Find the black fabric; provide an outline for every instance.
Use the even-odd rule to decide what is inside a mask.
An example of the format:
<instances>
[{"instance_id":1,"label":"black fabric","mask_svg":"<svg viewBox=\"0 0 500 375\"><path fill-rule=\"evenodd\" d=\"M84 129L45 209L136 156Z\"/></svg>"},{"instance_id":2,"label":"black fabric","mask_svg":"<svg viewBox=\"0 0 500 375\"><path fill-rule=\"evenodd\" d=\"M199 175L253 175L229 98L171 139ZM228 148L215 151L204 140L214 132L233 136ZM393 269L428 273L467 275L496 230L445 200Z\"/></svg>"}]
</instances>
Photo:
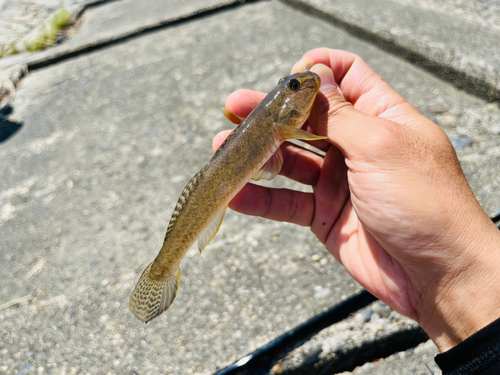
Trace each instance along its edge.
<instances>
[{"instance_id":1,"label":"black fabric","mask_svg":"<svg viewBox=\"0 0 500 375\"><path fill-rule=\"evenodd\" d=\"M435 361L443 372L443 375L500 375L500 319L497 320L485 327L456 346L444 353L440 354L435 357Z\"/></svg>"}]
</instances>

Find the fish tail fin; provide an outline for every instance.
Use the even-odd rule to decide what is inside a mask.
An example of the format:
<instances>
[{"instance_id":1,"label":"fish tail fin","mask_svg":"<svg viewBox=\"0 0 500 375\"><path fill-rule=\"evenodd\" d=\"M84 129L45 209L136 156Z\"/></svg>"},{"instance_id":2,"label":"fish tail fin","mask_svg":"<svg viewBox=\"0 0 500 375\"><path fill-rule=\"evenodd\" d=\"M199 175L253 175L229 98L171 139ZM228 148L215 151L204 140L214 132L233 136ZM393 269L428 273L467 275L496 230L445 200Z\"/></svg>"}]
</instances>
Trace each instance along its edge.
<instances>
[{"instance_id":1,"label":"fish tail fin","mask_svg":"<svg viewBox=\"0 0 500 375\"><path fill-rule=\"evenodd\" d=\"M129 303L129 308L138 319L146 323L157 317L170 307L176 296L180 278L180 269L172 276L164 278L160 278L150 273L152 262L143 272L131 296Z\"/></svg>"}]
</instances>

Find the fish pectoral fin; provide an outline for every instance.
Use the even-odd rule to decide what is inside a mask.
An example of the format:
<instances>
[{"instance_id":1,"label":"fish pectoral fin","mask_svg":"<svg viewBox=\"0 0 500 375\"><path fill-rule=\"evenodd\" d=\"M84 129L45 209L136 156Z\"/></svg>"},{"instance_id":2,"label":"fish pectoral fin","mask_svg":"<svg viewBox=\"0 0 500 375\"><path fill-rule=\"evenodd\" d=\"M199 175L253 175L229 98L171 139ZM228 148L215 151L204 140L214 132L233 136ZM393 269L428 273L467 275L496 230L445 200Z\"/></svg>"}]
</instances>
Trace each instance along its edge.
<instances>
[{"instance_id":1,"label":"fish pectoral fin","mask_svg":"<svg viewBox=\"0 0 500 375\"><path fill-rule=\"evenodd\" d=\"M262 168L257 171L252 178L252 179L257 181L264 178L268 180L272 180L280 171L283 164L283 157L281 149L278 148L277 150L265 164Z\"/></svg>"},{"instance_id":2,"label":"fish pectoral fin","mask_svg":"<svg viewBox=\"0 0 500 375\"><path fill-rule=\"evenodd\" d=\"M216 216L207 228L198 239L198 248L201 253L208 243L214 238L218 231L223 220L227 206L225 206Z\"/></svg>"},{"instance_id":3,"label":"fish pectoral fin","mask_svg":"<svg viewBox=\"0 0 500 375\"><path fill-rule=\"evenodd\" d=\"M222 112L226 118L230 121L235 124L239 124L245 120L245 118L237 115L225 108L221 108Z\"/></svg>"},{"instance_id":4,"label":"fish pectoral fin","mask_svg":"<svg viewBox=\"0 0 500 375\"><path fill-rule=\"evenodd\" d=\"M129 303L129 308L138 319L146 323L160 315L171 306L176 296L181 274L179 268L173 276L163 278L159 278L151 274L151 268L153 263L151 263L143 272L131 296Z\"/></svg>"},{"instance_id":5,"label":"fish pectoral fin","mask_svg":"<svg viewBox=\"0 0 500 375\"><path fill-rule=\"evenodd\" d=\"M278 124L280 132L285 139L294 139L311 141L318 140L323 140L328 138L323 136L316 135L303 130L302 129L283 124Z\"/></svg>"}]
</instances>

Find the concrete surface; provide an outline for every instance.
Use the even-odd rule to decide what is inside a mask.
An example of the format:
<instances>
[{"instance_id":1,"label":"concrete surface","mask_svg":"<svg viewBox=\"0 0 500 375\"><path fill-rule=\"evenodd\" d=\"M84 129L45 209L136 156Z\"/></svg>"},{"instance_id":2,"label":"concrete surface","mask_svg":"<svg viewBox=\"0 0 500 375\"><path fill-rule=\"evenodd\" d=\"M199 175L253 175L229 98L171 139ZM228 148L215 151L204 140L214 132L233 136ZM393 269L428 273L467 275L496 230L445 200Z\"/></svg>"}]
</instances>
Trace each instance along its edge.
<instances>
[{"instance_id":1,"label":"concrete surface","mask_svg":"<svg viewBox=\"0 0 500 375\"><path fill-rule=\"evenodd\" d=\"M154 0L144 0L139 2L135 0L123 0L111 2L96 8L91 9L82 16L82 24L77 33L67 44L69 46L85 45L91 43L100 43L127 35L155 25L159 25L170 22L179 18L187 18L195 14L205 11L233 4L239 4L238 0L185 0L181 1L175 0L158 1Z\"/></svg>"},{"instance_id":2,"label":"concrete surface","mask_svg":"<svg viewBox=\"0 0 500 375\"><path fill-rule=\"evenodd\" d=\"M468 22L477 23L483 26L500 29L500 3L496 0L418 0L392 0L402 4L412 5L421 9L450 15Z\"/></svg>"},{"instance_id":3,"label":"concrete surface","mask_svg":"<svg viewBox=\"0 0 500 375\"><path fill-rule=\"evenodd\" d=\"M430 118L442 126L453 141L469 182L483 207L490 215L500 209L500 148L500 107L459 90L453 85L334 26L274 0L245 5L150 33L37 70L23 80L7 120L20 125L20 130L0 146L0 373L13 374L57 373L124 374L212 374L360 289L306 229L228 213L219 234L201 255L192 248L181 266L183 272L177 300L168 312L148 325L141 324L128 310L128 298L142 270L156 256L176 200L186 182L211 157L211 137L220 130L231 127L219 111L227 95L241 86L268 92L306 50L320 46L345 49L359 54L386 80ZM406 357L392 357L394 375L406 374L397 367ZM122 8L124 19L133 19L136 6ZM278 178L271 185L304 188ZM405 325L399 325L396 330L404 333Z\"/></svg>"}]
</instances>

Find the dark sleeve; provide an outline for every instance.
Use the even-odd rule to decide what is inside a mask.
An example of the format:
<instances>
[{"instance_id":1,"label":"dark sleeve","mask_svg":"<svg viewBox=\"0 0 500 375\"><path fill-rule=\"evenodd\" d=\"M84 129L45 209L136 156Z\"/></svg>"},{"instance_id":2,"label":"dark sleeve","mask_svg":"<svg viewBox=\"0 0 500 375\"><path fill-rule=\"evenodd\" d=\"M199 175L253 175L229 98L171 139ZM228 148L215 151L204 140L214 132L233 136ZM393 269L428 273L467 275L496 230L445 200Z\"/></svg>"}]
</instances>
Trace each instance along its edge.
<instances>
[{"instance_id":1,"label":"dark sleeve","mask_svg":"<svg viewBox=\"0 0 500 375\"><path fill-rule=\"evenodd\" d=\"M444 375L500 375L500 318L474 334L456 346L444 353L440 354L435 357L435 361L441 369Z\"/></svg>"}]
</instances>

